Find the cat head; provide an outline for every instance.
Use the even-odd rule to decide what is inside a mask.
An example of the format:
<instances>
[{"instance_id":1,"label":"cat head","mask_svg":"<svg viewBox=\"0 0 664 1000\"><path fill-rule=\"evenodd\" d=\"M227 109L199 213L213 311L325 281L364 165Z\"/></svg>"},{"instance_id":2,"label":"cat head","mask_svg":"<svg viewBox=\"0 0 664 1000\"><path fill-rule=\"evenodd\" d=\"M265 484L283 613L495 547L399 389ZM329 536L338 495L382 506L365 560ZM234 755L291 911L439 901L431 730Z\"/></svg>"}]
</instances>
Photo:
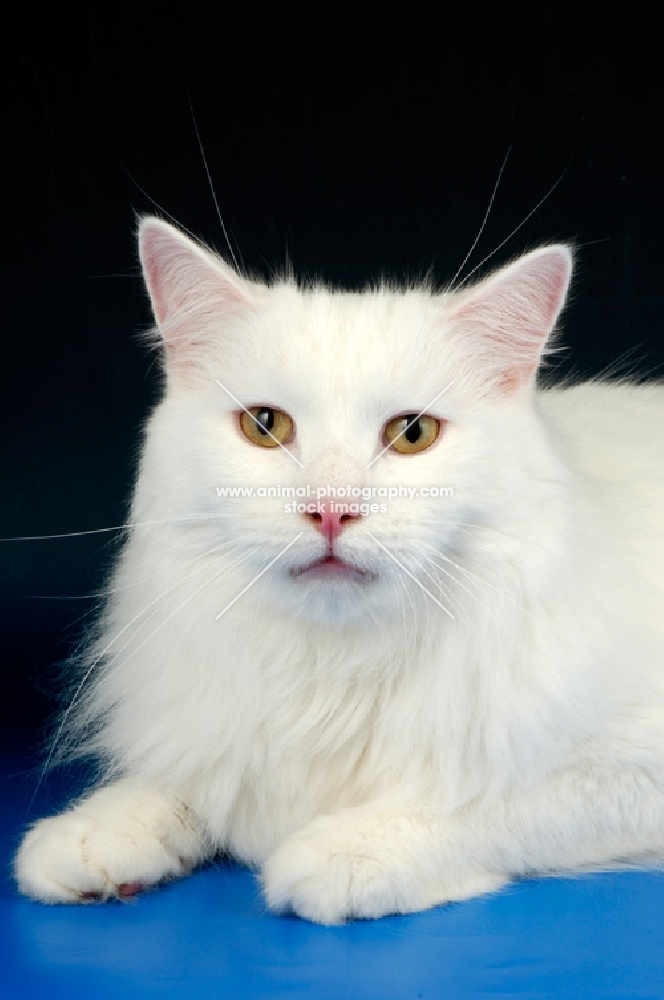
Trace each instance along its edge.
<instances>
[{"instance_id":1,"label":"cat head","mask_svg":"<svg viewBox=\"0 0 664 1000\"><path fill-rule=\"evenodd\" d=\"M400 288L384 285L357 294L332 290L320 284L300 288L293 279L265 283L240 276L215 254L158 219L146 218L139 227L140 257L163 351L166 382L164 398L150 424L137 494L146 508L165 517L197 519L196 545L226 544L234 554L238 591L260 575L262 583L243 599L284 607L306 618L338 624L398 617L424 607L443 616L452 611L455 588L464 584L457 566L480 554L506 559L533 506L541 508L541 482L555 480L534 405L534 379L567 294L572 255L566 246L540 247L471 287L436 294L428 286Z\"/></svg>"}]
</instances>

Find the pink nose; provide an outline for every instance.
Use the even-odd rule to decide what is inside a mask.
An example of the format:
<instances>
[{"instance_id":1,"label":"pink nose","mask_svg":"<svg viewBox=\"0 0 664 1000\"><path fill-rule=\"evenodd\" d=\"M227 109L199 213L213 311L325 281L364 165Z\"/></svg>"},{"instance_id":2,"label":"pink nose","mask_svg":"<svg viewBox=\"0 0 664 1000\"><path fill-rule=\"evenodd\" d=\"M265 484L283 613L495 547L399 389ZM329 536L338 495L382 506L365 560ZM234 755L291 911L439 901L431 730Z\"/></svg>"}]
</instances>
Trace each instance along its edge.
<instances>
[{"instance_id":1,"label":"pink nose","mask_svg":"<svg viewBox=\"0 0 664 1000\"><path fill-rule=\"evenodd\" d=\"M358 514L345 513L341 514L333 512L326 509L320 513L307 513L305 516L313 521L316 527L327 539L331 545L347 524L358 517Z\"/></svg>"}]
</instances>

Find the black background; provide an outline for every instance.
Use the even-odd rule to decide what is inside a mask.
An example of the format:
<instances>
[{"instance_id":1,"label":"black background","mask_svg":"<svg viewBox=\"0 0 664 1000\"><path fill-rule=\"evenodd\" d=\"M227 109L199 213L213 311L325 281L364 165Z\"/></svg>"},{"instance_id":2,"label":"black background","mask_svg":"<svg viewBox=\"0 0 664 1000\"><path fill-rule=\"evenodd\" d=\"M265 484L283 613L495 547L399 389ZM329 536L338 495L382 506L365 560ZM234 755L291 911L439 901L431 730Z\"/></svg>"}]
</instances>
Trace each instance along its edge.
<instances>
[{"instance_id":1,"label":"black background","mask_svg":"<svg viewBox=\"0 0 664 1000\"><path fill-rule=\"evenodd\" d=\"M488 223L464 274L508 237L556 182L555 190L485 267L546 241L573 240L578 248L577 279L566 316L563 370L595 375L618 358L640 374L662 375L664 360L662 273L662 83L656 19L624 22L551 3L510 8L401 5L392 13L372 7L203 4L174 8L119 3L59 11L26 6L11 29L5 21L4 211L2 536L72 532L120 524L126 512L140 424L159 391L157 367L136 335L151 321L137 268L134 240L136 214L160 209L228 255L198 145L193 110L232 247L248 269L268 274L290 257L296 272L355 287L382 274L398 277L433 273L442 283L457 271L479 229L505 154L511 151ZM35 739L52 703L53 663L67 654L113 554L112 534L57 540L0 543L2 605L2 739Z\"/></svg>"}]
</instances>

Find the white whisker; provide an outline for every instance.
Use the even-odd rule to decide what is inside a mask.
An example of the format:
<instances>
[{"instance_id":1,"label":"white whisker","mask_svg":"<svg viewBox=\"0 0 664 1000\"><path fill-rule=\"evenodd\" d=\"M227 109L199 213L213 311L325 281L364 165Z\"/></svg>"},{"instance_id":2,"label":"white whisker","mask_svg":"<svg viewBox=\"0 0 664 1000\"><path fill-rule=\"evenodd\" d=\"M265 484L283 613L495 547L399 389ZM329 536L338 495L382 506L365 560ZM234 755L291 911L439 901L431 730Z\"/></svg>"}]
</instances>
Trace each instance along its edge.
<instances>
[{"instance_id":1,"label":"white whisker","mask_svg":"<svg viewBox=\"0 0 664 1000\"><path fill-rule=\"evenodd\" d=\"M436 597L430 593L424 585L400 562L396 558L370 531L368 534L372 539L400 568L404 572L447 614L454 620L454 615L438 601Z\"/></svg>"},{"instance_id":2,"label":"white whisker","mask_svg":"<svg viewBox=\"0 0 664 1000\"><path fill-rule=\"evenodd\" d=\"M507 631L511 638L517 642L517 638L512 629L508 629L501 617L497 615L496 610L482 600L480 596L467 587L463 583L447 570L434 561L437 556L450 563L464 573L463 568L454 563L433 547L424 543L427 548L433 549L434 555L425 557L435 565L437 569L448 577L461 589L465 592L485 610L493 620L498 622L503 630ZM490 588L503 599L506 599L517 607L528 617L531 613L528 608L520 601L506 588L500 588L486 581L482 581L473 574L473 581L479 586Z\"/></svg>"},{"instance_id":3,"label":"white whisker","mask_svg":"<svg viewBox=\"0 0 664 1000\"><path fill-rule=\"evenodd\" d=\"M454 284L468 261L477 245L488 220L498 189L498 188L512 148L511 143L502 162L482 223L479 230L471 246L458 269L449 283L449 288L450 292L454 288Z\"/></svg>"},{"instance_id":4,"label":"white whisker","mask_svg":"<svg viewBox=\"0 0 664 1000\"><path fill-rule=\"evenodd\" d=\"M151 601L116 633L99 654L92 660L79 682L68 704L61 717L59 725L51 742L50 748L44 764L41 769L35 788L28 806L28 813L32 806L53 758L60 739L68 719L74 707L78 702L81 692L97 666L112 647L131 626L169 593L184 583L200 570L200 565L184 578L180 577L176 582L167 588ZM208 552L197 558L203 558L207 555L214 553L214 548ZM121 651L125 649L128 644L126 642Z\"/></svg>"},{"instance_id":5,"label":"white whisker","mask_svg":"<svg viewBox=\"0 0 664 1000\"><path fill-rule=\"evenodd\" d=\"M215 616L215 620L219 619L247 590L255 584L259 578L263 576L263 575L305 532L302 531L284 547L278 555L273 558L270 562L221 612Z\"/></svg>"},{"instance_id":6,"label":"white whisker","mask_svg":"<svg viewBox=\"0 0 664 1000\"><path fill-rule=\"evenodd\" d=\"M109 527L70 532L38 535L4 537L0 538L0 542L29 541L36 541L77 537L128 530L140 527L168 524L206 523L228 515L220 514L213 514L209 515L187 515L171 518L138 522L131 522Z\"/></svg>"},{"instance_id":7,"label":"white whisker","mask_svg":"<svg viewBox=\"0 0 664 1000\"><path fill-rule=\"evenodd\" d=\"M570 165L568 165L542 198L517 226L494 249L479 262L459 284L455 290L459 290L472 276L480 268L504 246L526 223L531 218L550 196L560 183L564 177Z\"/></svg>"},{"instance_id":8,"label":"white whisker","mask_svg":"<svg viewBox=\"0 0 664 1000\"><path fill-rule=\"evenodd\" d=\"M162 681L165 676L169 665L179 644L192 626L202 616L203 612L207 610L215 595L211 595L208 603L205 608L191 618L181 633L173 647L162 671ZM235 568L255 554L258 550L258 546L256 546L236 558L233 562L216 573L207 581L205 587L213 583L224 573ZM160 630L157 628L150 638Z\"/></svg>"},{"instance_id":9,"label":"white whisker","mask_svg":"<svg viewBox=\"0 0 664 1000\"><path fill-rule=\"evenodd\" d=\"M191 99L189 102L192 119L197 139L206 174L221 227L227 245L236 270L241 273L240 269L231 244L223 219L217 198L202 141L195 116Z\"/></svg>"}]
</instances>

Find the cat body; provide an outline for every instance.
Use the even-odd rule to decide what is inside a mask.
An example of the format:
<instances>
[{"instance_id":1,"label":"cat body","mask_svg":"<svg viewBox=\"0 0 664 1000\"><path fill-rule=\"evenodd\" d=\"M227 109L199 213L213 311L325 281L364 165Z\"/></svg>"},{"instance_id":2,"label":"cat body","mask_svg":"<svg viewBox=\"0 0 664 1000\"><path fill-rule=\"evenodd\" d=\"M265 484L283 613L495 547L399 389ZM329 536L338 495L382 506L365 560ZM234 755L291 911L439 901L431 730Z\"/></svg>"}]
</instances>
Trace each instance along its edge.
<instances>
[{"instance_id":1,"label":"cat body","mask_svg":"<svg viewBox=\"0 0 664 1000\"><path fill-rule=\"evenodd\" d=\"M43 901L73 901L129 895L224 851L258 868L268 905L326 923L414 910L496 889L514 876L662 861L664 839L664 387L598 383L536 391L533 380L567 292L572 259L565 247L542 247L470 289L437 295L425 288L342 293L287 281L268 286L239 277L211 254L159 220L142 222L141 259L166 356L167 387L147 429L128 532L97 634L83 654L71 708L62 722L69 744L96 755L106 772L101 786L64 814L39 822L28 833L16 858L20 889ZM220 497L217 488L277 486L292 490L315 486L391 492L385 511L357 516L287 510L282 496ZM267 442L266 413L290 432ZM445 496L406 495L432 487L449 488ZM429 431L437 436L427 448L409 439ZM404 450L389 435L401 418Z\"/></svg>"}]
</instances>

